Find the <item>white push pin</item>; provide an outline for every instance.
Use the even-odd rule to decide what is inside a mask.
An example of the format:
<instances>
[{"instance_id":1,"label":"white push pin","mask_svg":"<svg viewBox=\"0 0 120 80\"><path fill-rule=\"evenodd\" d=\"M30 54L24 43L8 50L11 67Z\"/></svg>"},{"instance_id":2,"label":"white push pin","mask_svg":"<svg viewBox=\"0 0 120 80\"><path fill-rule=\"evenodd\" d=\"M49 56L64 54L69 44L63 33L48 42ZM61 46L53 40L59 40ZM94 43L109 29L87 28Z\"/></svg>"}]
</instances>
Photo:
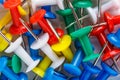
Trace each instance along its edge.
<instances>
[{"instance_id":1,"label":"white push pin","mask_svg":"<svg viewBox=\"0 0 120 80\"><path fill-rule=\"evenodd\" d=\"M55 5L58 5L59 8L63 10L64 8L64 0L31 0L31 4L32 6L33 12L35 12L37 7L40 6Z\"/></svg>"},{"instance_id":2,"label":"white push pin","mask_svg":"<svg viewBox=\"0 0 120 80\"><path fill-rule=\"evenodd\" d=\"M52 68L58 68L61 64L62 66L63 61L64 63L65 57L61 57L59 58L53 51L48 43L47 43L49 39L49 34L48 33L44 33L42 36L38 37L28 28L24 21L20 18L20 20L24 26L25 28L26 26L26 28L31 34L35 39L35 40L31 46L32 49L41 49L44 53L45 54L52 60L50 61L54 61L53 62L51 65Z\"/></svg>"},{"instance_id":3,"label":"white push pin","mask_svg":"<svg viewBox=\"0 0 120 80\"><path fill-rule=\"evenodd\" d=\"M28 54L23 48L21 45L21 44L23 41L22 42L22 37L19 37L15 42L11 42L10 40L5 37L7 36L3 36L5 35L0 31L1 36L8 42L10 46L5 50L6 53L10 53L14 52L18 57L20 57L21 60L26 63L28 67L26 71L27 72L31 71L32 69L36 67L39 62L39 60L33 61L32 59Z\"/></svg>"}]
</instances>

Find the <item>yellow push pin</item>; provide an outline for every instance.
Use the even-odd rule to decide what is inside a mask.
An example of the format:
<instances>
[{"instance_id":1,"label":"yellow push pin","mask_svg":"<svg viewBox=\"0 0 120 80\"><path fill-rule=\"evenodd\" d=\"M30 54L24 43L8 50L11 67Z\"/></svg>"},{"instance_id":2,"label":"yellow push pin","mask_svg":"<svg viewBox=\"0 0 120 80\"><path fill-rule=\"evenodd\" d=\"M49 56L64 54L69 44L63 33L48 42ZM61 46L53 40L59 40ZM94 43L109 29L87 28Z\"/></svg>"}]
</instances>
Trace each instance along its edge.
<instances>
[{"instance_id":1,"label":"yellow push pin","mask_svg":"<svg viewBox=\"0 0 120 80\"><path fill-rule=\"evenodd\" d=\"M1 29L7 24L11 21L12 17L11 19L11 15L9 11L5 14L5 15L0 21L0 29ZM26 14L27 16L27 13L19 4L18 9L21 15L25 16Z\"/></svg>"},{"instance_id":2,"label":"yellow push pin","mask_svg":"<svg viewBox=\"0 0 120 80\"><path fill-rule=\"evenodd\" d=\"M35 67L32 71L38 75L39 76L43 78L47 69L50 65L52 62L46 55L44 58L37 67Z\"/></svg>"},{"instance_id":3,"label":"yellow push pin","mask_svg":"<svg viewBox=\"0 0 120 80\"><path fill-rule=\"evenodd\" d=\"M8 45L9 45L7 41L5 40L4 39L1 35L0 38L0 46L1 44L0 48L0 52L1 52L6 49ZM3 33L11 42L12 38L12 35L11 34L6 32L7 31L3 31Z\"/></svg>"},{"instance_id":4,"label":"yellow push pin","mask_svg":"<svg viewBox=\"0 0 120 80\"><path fill-rule=\"evenodd\" d=\"M73 54L70 48L69 47L71 43L71 41L72 41L70 36L68 35L64 35L61 39L55 30L54 29L52 25L48 19L47 21L50 27L54 33L57 37L59 41L58 43L54 44L51 46L54 51L58 53L61 52L62 52L65 57L69 63L70 61L71 63L72 57L73 59Z\"/></svg>"},{"instance_id":5,"label":"yellow push pin","mask_svg":"<svg viewBox=\"0 0 120 80\"><path fill-rule=\"evenodd\" d=\"M69 47L71 43L71 37L68 35L64 35L59 42L51 46L54 51L57 52L62 52L63 54L66 58L68 62L72 62L71 61L73 57L73 54Z\"/></svg>"}]
</instances>

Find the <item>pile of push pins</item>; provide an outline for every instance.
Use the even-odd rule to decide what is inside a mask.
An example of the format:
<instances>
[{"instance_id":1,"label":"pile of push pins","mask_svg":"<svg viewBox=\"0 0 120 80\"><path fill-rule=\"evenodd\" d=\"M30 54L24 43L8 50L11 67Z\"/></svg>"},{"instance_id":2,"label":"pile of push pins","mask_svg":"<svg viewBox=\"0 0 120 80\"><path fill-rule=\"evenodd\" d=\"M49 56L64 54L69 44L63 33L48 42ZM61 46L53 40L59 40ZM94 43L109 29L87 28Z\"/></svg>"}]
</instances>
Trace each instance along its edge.
<instances>
[{"instance_id":1,"label":"pile of push pins","mask_svg":"<svg viewBox=\"0 0 120 80\"><path fill-rule=\"evenodd\" d=\"M119 64L120 52L120 30L119 26L120 22L120 0L62 0L0 0L1 9L0 15L3 14L5 15L0 17L0 50L1 54L0 59L0 80L105 80L109 79L109 77L113 76L115 77L119 75L120 68ZM93 41L97 40L97 45L101 46L100 47L97 53L96 48ZM35 76L31 79L28 73L33 73ZM64 24L59 27L54 25L55 23ZM22 69L23 65L26 67L25 71ZM6 10L6 12L2 12L1 10ZM119 80L119 78L115 80ZM92 41L90 40L95 39Z\"/></svg>"}]
</instances>

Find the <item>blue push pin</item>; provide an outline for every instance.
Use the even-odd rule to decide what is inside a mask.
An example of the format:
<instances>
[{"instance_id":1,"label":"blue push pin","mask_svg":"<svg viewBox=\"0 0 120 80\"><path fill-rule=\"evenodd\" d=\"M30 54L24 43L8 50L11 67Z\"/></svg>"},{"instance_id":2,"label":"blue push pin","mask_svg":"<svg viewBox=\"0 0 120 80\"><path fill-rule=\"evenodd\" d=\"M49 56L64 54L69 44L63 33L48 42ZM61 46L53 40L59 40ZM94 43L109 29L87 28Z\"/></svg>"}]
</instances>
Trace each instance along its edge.
<instances>
[{"instance_id":1,"label":"blue push pin","mask_svg":"<svg viewBox=\"0 0 120 80\"><path fill-rule=\"evenodd\" d=\"M80 48L78 49L77 50L75 53L73 60L72 60L71 64L67 63L64 64L64 70L69 73L75 76L79 76L81 73L81 71L79 67L83 59L83 52Z\"/></svg>"},{"instance_id":2,"label":"blue push pin","mask_svg":"<svg viewBox=\"0 0 120 80\"><path fill-rule=\"evenodd\" d=\"M33 60L37 60L38 59L42 60L42 58L39 54L39 50L34 50L30 48L31 45L35 40L32 35L28 32L27 32L23 35L27 36L29 45L30 56L31 56ZM33 30L33 33L37 35L39 35L41 32L41 30Z\"/></svg>"},{"instance_id":3,"label":"blue push pin","mask_svg":"<svg viewBox=\"0 0 120 80\"><path fill-rule=\"evenodd\" d=\"M0 0L0 4L3 4L4 2L4 0Z\"/></svg>"},{"instance_id":4,"label":"blue push pin","mask_svg":"<svg viewBox=\"0 0 120 80\"><path fill-rule=\"evenodd\" d=\"M45 75L43 79L44 80L67 80L67 77L64 75L55 71L54 70L53 68L49 67L46 71Z\"/></svg>"},{"instance_id":5,"label":"blue push pin","mask_svg":"<svg viewBox=\"0 0 120 80\"><path fill-rule=\"evenodd\" d=\"M107 35L107 38L110 43L119 48L120 48L120 29L115 33L111 33Z\"/></svg>"},{"instance_id":6,"label":"blue push pin","mask_svg":"<svg viewBox=\"0 0 120 80\"><path fill-rule=\"evenodd\" d=\"M1 74L0 79L1 80L8 80L8 79L5 75Z\"/></svg>"},{"instance_id":7,"label":"blue push pin","mask_svg":"<svg viewBox=\"0 0 120 80\"><path fill-rule=\"evenodd\" d=\"M28 78L26 74L22 72L17 74L14 73L11 69L7 67L7 63L8 63L7 57L1 57L0 59L0 63L3 63L1 64L0 65L0 72L4 75L11 80L28 80Z\"/></svg>"},{"instance_id":8,"label":"blue push pin","mask_svg":"<svg viewBox=\"0 0 120 80\"><path fill-rule=\"evenodd\" d=\"M101 65L103 69L101 71L97 77L96 80L107 80L107 79L110 75L115 76L118 74L116 71L109 66L103 62L101 62Z\"/></svg>"},{"instance_id":9,"label":"blue push pin","mask_svg":"<svg viewBox=\"0 0 120 80\"><path fill-rule=\"evenodd\" d=\"M45 9L46 11L46 13L44 17L48 19L55 19L56 17L56 15L55 14L51 12L51 6L49 5L47 6L42 6L41 9Z\"/></svg>"},{"instance_id":10,"label":"blue push pin","mask_svg":"<svg viewBox=\"0 0 120 80\"><path fill-rule=\"evenodd\" d=\"M100 72L100 69L98 67L94 66L90 63L83 63L83 65L84 69L82 74L79 80L88 80L91 76L92 74L96 74Z\"/></svg>"}]
</instances>

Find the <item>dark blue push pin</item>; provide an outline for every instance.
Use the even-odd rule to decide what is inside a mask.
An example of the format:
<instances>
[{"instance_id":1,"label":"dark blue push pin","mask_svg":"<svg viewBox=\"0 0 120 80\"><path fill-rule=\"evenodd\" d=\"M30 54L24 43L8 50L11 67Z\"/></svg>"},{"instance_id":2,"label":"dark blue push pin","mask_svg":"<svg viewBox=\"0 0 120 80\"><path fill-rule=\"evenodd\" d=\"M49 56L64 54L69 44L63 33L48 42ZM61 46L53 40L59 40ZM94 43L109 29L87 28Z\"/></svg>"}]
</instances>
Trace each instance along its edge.
<instances>
[{"instance_id":1,"label":"dark blue push pin","mask_svg":"<svg viewBox=\"0 0 120 80\"><path fill-rule=\"evenodd\" d=\"M41 60L42 58L39 54L39 50L34 50L30 48L31 45L35 40L32 35L28 32L27 32L23 35L27 36L28 40L29 49L30 53L30 57L31 55L32 59L36 60L39 59ZM37 35L39 35L41 32L41 30L33 30L33 33Z\"/></svg>"},{"instance_id":2,"label":"dark blue push pin","mask_svg":"<svg viewBox=\"0 0 120 80\"><path fill-rule=\"evenodd\" d=\"M120 29L115 33L111 33L107 35L107 38L110 43L119 48L120 48Z\"/></svg>"},{"instance_id":3,"label":"dark blue push pin","mask_svg":"<svg viewBox=\"0 0 120 80\"><path fill-rule=\"evenodd\" d=\"M28 78L26 74L22 72L17 74L14 73L11 69L7 67L7 63L8 63L7 57L1 57L0 60L0 64L1 62L0 67L0 72L4 75L11 80L28 80Z\"/></svg>"},{"instance_id":4,"label":"dark blue push pin","mask_svg":"<svg viewBox=\"0 0 120 80\"><path fill-rule=\"evenodd\" d=\"M0 0L0 4L3 4L4 2L4 0Z\"/></svg>"},{"instance_id":5,"label":"dark blue push pin","mask_svg":"<svg viewBox=\"0 0 120 80\"><path fill-rule=\"evenodd\" d=\"M97 77L96 80L107 80L107 79L110 75L115 76L118 74L116 71L109 66L103 62L101 62L101 65L103 69L101 71Z\"/></svg>"},{"instance_id":6,"label":"dark blue push pin","mask_svg":"<svg viewBox=\"0 0 120 80\"><path fill-rule=\"evenodd\" d=\"M80 80L89 80L92 74L96 74L100 72L100 69L98 67L94 66L90 63L83 63L83 65L84 69L82 74L79 79Z\"/></svg>"},{"instance_id":7,"label":"dark blue push pin","mask_svg":"<svg viewBox=\"0 0 120 80\"><path fill-rule=\"evenodd\" d=\"M45 75L43 79L44 80L67 80L67 77L64 75L55 71L54 70L53 68L49 67L46 71Z\"/></svg>"},{"instance_id":8,"label":"dark blue push pin","mask_svg":"<svg viewBox=\"0 0 120 80\"><path fill-rule=\"evenodd\" d=\"M6 76L1 73L0 80L8 80L8 78Z\"/></svg>"},{"instance_id":9,"label":"dark blue push pin","mask_svg":"<svg viewBox=\"0 0 120 80\"><path fill-rule=\"evenodd\" d=\"M49 5L47 6L42 6L41 9L45 9L46 11L46 13L44 17L48 19L55 19L56 17L56 15L55 14L51 12L51 6Z\"/></svg>"},{"instance_id":10,"label":"dark blue push pin","mask_svg":"<svg viewBox=\"0 0 120 80\"><path fill-rule=\"evenodd\" d=\"M81 71L79 67L83 59L83 51L81 49L77 49L77 51L76 51L72 61L71 64L67 63L64 64L64 70L70 74L74 75L75 76L79 76L81 73Z\"/></svg>"}]
</instances>

